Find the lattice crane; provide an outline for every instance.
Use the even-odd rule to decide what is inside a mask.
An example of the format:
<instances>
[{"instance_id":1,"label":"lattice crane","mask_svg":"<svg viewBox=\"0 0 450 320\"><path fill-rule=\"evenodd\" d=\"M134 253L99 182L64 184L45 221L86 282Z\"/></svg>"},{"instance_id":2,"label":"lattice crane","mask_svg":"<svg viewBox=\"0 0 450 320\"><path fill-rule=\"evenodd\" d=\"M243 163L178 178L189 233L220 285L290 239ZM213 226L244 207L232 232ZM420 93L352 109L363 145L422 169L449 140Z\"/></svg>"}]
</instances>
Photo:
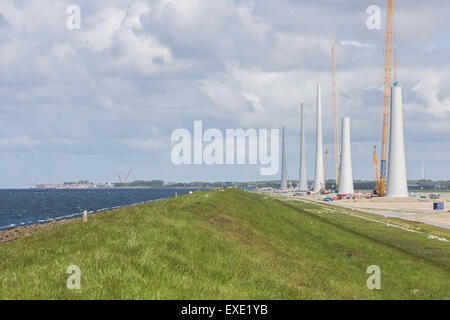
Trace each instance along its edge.
<instances>
[{"instance_id":1,"label":"lattice crane","mask_svg":"<svg viewBox=\"0 0 450 320\"><path fill-rule=\"evenodd\" d=\"M376 154L376 145L374 146L373 161L376 174L376 188L375 193L380 196L386 196L387 168L388 144L390 112L391 84L392 66L393 39L394 33L394 0L387 0L387 7L386 31L385 42L385 52L384 75L383 105L382 124L381 156L379 163Z\"/></svg>"}]
</instances>

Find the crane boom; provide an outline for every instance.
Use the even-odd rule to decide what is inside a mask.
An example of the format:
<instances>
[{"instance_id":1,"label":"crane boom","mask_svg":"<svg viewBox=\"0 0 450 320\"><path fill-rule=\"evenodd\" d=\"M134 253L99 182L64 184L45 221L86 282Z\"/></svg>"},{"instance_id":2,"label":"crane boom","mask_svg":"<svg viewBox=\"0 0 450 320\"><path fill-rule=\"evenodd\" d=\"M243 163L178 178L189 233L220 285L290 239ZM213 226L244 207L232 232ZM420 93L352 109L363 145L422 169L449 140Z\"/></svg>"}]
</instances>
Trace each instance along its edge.
<instances>
[{"instance_id":1,"label":"crane boom","mask_svg":"<svg viewBox=\"0 0 450 320\"><path fill-rule=\"evenodd\" d=\"M340 179L339 175L340 159L339 133L339 129L338 114L337 95L336 80L336 74L335 51L335 43L336 42L332 41L331 53L332 59L332 94L333 106L334 138L334 150L335 164L336 184L336 188L338 187Z\"/></svg>"},{"instance_id":2,"label":"crane boom","mask_svg":"<svg viewBox=\"0 0 450 320\"><path fill-rule=\"evenodd\" d=\"M376 181L379 181L380 177L380 169L377 156L376 153L376 146L375 144L374 149L373 155L374 169L375 173Z\"/></svg>"},{"instance_id":3,"label":"crane boom","mask_svg":"<svg viewBox=\"0 0 450 320\"><path fill-rule=\"evenodd\" d=\"M384 75L383 106L382 129L381 154L379 168L379 175L377 175L376 188L376 193L380 196L386 196L387 168L388 141L389 131L390 111L391 87L392 65L393 37L394 33L394 0L388 0L387 5L386 33L385 42L385 52ZM374 158L373 160L375 169L377 170L378 163L375 150L374 151Z\"/></svg>"},{"instance_id":4,"label":"crane boom","mask_svg":"<svg viewBox=\"0 0 450 320\"><path fill-rule=\"evenodd\" d=\"M124 183L126 183L128 179L131 174L133 169L130 169L125 179L124 178Z\"/></svg>"}]
</instances>

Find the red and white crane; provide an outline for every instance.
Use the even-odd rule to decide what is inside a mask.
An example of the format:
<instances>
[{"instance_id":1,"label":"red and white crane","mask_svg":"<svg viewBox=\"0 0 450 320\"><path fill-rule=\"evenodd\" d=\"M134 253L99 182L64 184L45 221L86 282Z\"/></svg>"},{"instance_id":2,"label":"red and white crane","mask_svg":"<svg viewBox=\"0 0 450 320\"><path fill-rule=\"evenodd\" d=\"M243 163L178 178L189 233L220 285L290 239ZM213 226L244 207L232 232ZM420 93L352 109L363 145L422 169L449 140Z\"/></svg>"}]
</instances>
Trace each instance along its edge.
<instances>
[{"instance_id":1,"label":"red and white crane","mask_svg":"<svg viewBox=\"0 0 450 320\"><path fill-rule=\"evenodd\" d=\"M124 180L122 180L120 173L118 176L120 184L121 183L127 183L127 181L131 174L133 170L132 167L128 172Z\"/></svg>"}]
</instances>

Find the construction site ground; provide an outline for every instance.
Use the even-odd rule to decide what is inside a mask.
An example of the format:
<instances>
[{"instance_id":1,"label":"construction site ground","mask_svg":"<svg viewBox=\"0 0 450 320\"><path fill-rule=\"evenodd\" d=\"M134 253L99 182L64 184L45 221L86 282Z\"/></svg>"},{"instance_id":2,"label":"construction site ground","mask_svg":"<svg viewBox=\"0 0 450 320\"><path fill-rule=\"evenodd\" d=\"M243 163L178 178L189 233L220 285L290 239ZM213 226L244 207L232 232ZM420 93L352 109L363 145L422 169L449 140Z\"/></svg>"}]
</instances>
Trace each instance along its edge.
<instances>
[{"instance_id":1,"label":"construction site ground","mask_svg":"<svg viewBox=\"0 0 450 320\"><path fill-rule=\"evenodd\" d=\"M432 192L423 192L415 193L417 197L401 198L374 197L369 199L346 199L333 201L328 203L345 207L365 210L372 213L421 222L434 225L450 227L450 192L446 191L436 191ZM444 210L433 210L433 202L444 202ZM305 200L320 200L328 195L314 195L305 197ZM429 198L429 193L440 194L440 200L433 200ZM426 196L428 199L421 199L420 196Z\"/></svg>"}]
</instances>

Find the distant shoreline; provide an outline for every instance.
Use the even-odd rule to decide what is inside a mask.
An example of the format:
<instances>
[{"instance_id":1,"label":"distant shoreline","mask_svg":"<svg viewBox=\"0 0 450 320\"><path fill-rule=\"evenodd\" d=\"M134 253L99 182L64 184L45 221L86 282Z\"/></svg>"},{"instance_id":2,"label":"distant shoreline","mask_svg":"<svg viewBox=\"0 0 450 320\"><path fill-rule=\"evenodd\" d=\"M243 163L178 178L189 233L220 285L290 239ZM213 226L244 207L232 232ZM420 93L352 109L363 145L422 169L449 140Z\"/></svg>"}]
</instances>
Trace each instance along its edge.
<instances>
[{"instance_id":1,"label":"distant shoreline","mask_svg":"<svg viewBox=\"0 0 450 320\"><path fill-rule=\"evenodd\" d=\"M168 186L162 187L154 187L138 186L136 187L106 187L84 188L69 188L71 187L65 188L37 188L33 187L25 188L0 188L0 190L110 190L131 189L180 189L184 190L189 189L214 189L219 187L172 187Z\"/></svg>"}]
</instances>

